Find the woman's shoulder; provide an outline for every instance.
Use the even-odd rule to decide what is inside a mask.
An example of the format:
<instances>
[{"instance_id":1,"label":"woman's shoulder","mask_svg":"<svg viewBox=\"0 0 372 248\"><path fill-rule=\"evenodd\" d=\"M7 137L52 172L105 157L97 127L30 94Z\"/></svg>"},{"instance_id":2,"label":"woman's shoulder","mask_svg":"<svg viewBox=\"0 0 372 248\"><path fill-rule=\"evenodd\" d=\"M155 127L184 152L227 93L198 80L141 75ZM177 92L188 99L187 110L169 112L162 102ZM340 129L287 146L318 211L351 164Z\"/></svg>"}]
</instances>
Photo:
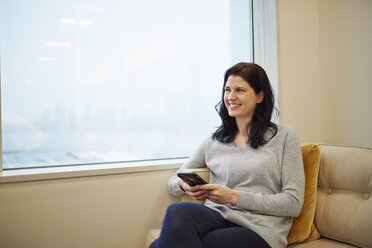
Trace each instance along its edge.
<instances>
[{"instance_id":1,"label":"woman's shoulder","mask_svg":"<svg viewBox=\"0 0 372 248\"><path fill-rule=\"evenodd\" d=\"M296 134L296 133L295 129L291 126L287 125L276 124L278 129L278 133L286 134L291 133Z\"/></svg>"},{"instance_id":2,"label":"woman's shoulder","mask_svg":"<svg viewBox=\"0 0 372 248\"><path fill-rule=\"evenodd\" d=\"M215 151L216 149L218 150L225 149L230 146L231 143L223 143L215 138L214 139L213 135L211 135L204 139L204 140L201 144L202 149L206 152L211 151Z\"/></svg>"},{"instance_id":3,"label":"woman's shoulder","mask_svg":"<svg viewBox=\"0 0 372 248\"><path fill-rule=\"evenodd\" d=\"M200 149L207 150L210 146L215 140L212 135L209 135L209 136L203 139L202 140L202 141L199 146Z\"/></svg>"},{"instance_id":4,"label":"woman's shoulder","mask_svg":"<svg viewBox=\"0 0 372 248\"><path fill-rule=\"evenodd\" d=\"M279 140L281 140L286 143L300 144L299 138L296 131L294 127L287 125L277 125L278 127L278 133L277 135Z\"/></svg>"},{"instance_id":5,"label":"woman's shoulder","mask_svg":"<svg viewBox=\"0 0 372 248\"><path fill-rule=\"evenodd\" d=\"M298 139L298 136L295 130L292 126L279 124L276 124L277 128L277 130L276 135L272 138L275 140L280 142L282 139L282 141L286 141L288 139Z\"/></svg>"}]
</instances>

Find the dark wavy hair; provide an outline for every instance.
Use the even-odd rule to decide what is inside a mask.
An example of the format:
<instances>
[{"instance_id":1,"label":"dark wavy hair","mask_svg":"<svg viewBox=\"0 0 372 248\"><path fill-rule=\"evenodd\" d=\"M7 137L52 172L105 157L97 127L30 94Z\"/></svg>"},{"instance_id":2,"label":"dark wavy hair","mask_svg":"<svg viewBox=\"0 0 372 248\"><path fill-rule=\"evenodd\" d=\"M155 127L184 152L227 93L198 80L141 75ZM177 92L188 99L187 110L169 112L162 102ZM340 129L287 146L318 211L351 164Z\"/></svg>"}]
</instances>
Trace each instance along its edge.
<instances>
[{"instance_id":1,"label":"dark wavy hair","mask_svg":"<svg viewBox=\"0 0 372 248\"><path fill-rule=\"evenodd\" d=\"M262 102L256 105L255 111L252 117L251 123L248 135L248 144L255 149L271 140L276 134L278 129L275 123L271 122L272 114L274 110L279 114L278 110L274 106L274 95L267 75L263 68L254 63L249 63L241 62L228 69L225 73L222 94L222 99L215 107L222 121L222 123L215 132L212 137L223 143L228 143L233 142L238 131L238 128L234 117L229 116L228 111L224 103L224 89L229 76L240 76L252 87L257 95L262 89L264 96L264 98ZM264 136L268 131L270 131L272 135Z\"/></svg>"}]
</instances>

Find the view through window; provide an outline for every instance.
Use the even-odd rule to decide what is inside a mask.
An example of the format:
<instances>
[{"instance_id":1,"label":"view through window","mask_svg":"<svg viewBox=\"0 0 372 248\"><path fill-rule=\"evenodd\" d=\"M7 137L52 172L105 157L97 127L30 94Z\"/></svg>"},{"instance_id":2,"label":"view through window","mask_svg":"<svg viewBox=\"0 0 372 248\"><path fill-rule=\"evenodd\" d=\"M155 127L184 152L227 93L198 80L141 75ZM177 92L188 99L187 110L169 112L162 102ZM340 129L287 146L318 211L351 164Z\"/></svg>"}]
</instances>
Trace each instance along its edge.
<instances>
[{"instance_id":1,"label":"view through window","mask_svg":"<svg viewBox=\"0 0 372 248\"><path fill-rule=\"evenodd\" d=\"M175 1L171 0L116 1L112 0L68 0L62 1L40 0L36 1L20 0L5 0L0 3L1 103L3 170L10 169L154 159L185 157L191 155L203 139L213 132L221 122L214 108L221 97L224 71L233 64L242 61L252 61L252 30L250 1L238 0Z\"/></svg>"}]
</instances>

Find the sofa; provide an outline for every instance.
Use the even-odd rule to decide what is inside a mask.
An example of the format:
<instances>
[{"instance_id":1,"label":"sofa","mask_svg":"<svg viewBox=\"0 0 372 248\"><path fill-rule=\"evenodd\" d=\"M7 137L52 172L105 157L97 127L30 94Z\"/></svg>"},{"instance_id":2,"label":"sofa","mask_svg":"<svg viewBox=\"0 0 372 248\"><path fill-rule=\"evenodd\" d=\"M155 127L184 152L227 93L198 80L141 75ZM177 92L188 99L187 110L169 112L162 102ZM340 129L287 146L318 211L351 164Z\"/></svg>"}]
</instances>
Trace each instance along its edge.
<instances>
[{"instance_id":1,"label":"sofa","mask_svg":"<svg viewBox=\"0 0 372 248\"><path fill-rule=\"evenodd\" d=\"M308 144L302 146L304 162L306 183L305 196L305 202L300 216L295 218L292 229L297 228L299 230L292 230L288 236L289 243L288 247L295 248L311 248L315 247L336 248L357 247L368 248L372 248L372 200L371 196L372 190L372 148L366 148L336 145L324 145ZM160 226L155 229L148 230L145 246L146 248L160 235ZM209 179L209 173L207 169L200 169L197 173L207 180ZM181 196L178 201L194 201L187 196ZM306 164L311 160L310 167L313 174L306 170ZM318 157L312 156L318 151L320 152ZM305 161L306 156L311 156L310 160ZM310 191L313 183L314 192Z\"/></svg>"}]
</instances>

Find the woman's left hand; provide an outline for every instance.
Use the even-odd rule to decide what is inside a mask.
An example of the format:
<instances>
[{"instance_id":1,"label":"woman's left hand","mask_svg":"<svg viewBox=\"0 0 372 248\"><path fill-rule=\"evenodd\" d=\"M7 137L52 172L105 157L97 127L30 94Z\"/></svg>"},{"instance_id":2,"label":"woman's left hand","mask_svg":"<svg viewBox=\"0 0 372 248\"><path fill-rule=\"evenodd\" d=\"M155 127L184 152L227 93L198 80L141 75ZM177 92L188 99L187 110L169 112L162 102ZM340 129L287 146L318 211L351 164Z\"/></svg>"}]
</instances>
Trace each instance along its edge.
<instances>
[{"instance_id":1,"label":"woman's left hand","mask_svg":"<svg viewBox=\"0 0 372 248\"><path fill-rule=\"evenodd\" d=\"M193 188L200 190L207 190L208 194L208 195L207 199L216 203L221 204L231 204L236 205L238 198L238 192L227 187L218 185L216 184L205 184L203 185L197 185Z\"/></svg>"}]
</instances>

